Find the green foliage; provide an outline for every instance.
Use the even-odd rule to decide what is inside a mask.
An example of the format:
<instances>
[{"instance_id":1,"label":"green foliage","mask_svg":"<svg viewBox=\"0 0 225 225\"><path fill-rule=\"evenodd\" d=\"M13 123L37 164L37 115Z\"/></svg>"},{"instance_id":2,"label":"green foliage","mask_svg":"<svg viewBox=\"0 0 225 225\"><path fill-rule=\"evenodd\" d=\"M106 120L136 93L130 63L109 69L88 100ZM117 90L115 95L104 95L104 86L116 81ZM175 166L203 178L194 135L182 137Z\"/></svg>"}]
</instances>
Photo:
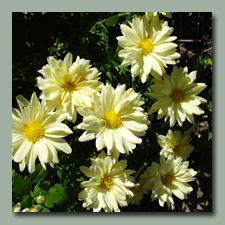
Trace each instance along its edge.
<instances>
[{"instance_id":1,"label":"green foliage","mask_svg":"<svg viewBox=\"0 0 225 225\"><path fill-rule=\"evenodd\" d=\"M117 15L113 15L115 16L112 16L106 19L106 26L110 27L115 25L117 22L119 18L119 16Z\"/></svg>"},{"instance_id":2,"label":"green foliage","mask_svg":"<svg viewBox=\"0 0 225 225\"><path fill-rule=\"evenodd\" d=\"M29 195L32 188L32 185L29 177L25 176L27 177L24 178L20 175L17 174L13 176L13 180L12 184L14 188L13 187L13 191L16 195L20 196Z\"/></svg>"},{"instance_id":3,"label":"green foliage","mask_svg":"<svg viewBox=\"0 0 225 225\"><path fill-rule=\"evenodd\" d=\"M48 173L48 171L45 171L40 163L38 166L37 165L34 172L30 174L30 177L31 183L36 183L43 180L46 176Z\"/></svg>"},{"instance_id":4,"label":"green foliage","mask_svg":"<svg viewBox=\"0 0 225 225\"><path fill-rule=\"evenodd\" d=\"M51 187L47 194L46 199L45 206L49 208L53 208L54 207L54 203L56 204L60 204L64 203L67 199L68 197L65 192L65 189L62 184L58 184L58 183L53 186L55 187Z\"/></svg>"},{"instance_id":5,"label":"green foliage","mask_svg":"<svg viewBox=\"0 0 225 225\"><path fill-rule=\"evenodd\" d=\"M45 196L46 197L50 188L50 183L51 182L47 181L42 182L44 183L40 182L34 187L34 190L32 196L35 198L41 195Z\"/></svg>"}]
</instances>

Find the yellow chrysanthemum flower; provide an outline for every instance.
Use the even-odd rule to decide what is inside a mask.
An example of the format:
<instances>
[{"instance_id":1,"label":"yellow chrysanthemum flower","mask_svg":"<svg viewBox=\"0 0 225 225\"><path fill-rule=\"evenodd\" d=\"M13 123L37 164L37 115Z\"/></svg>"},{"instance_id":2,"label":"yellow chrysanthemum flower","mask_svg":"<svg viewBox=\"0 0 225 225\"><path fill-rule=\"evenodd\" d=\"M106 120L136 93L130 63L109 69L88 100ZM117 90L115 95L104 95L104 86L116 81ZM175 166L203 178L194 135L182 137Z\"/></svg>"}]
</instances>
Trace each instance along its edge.
<instances>
[{"instance_id":1,"label":"yellow chrysanthemum flower","mask_svg":"<svg viewBox=\"0 0 225 225\"><path fill-rule=\"evenodd\" d=\"M17 100L19 107L20 111L14 108L12 110L12 158L15 162L19 163L20 171L23 171L27 165L29 173L32 173L35 169L35 162L37 157L41 163L43 168L46 169L45 163L49 163L51 167L54 167L54 164L59 162L57 154L57 150L60 150L67 154L71 153L72 149L69 145L63 138L64 137L72 133L73 133L66 124L60 123L65 119L67 115L57 111L55 112L50 111L45 107L43 102L40 103L37 97L35 91L31 97L30 102L22 96L17 96Z\"/></svg>"},{"instance_id":2,"label":"yellow chrysanthemum flower","mask_svg":"<svg viewBox=\"0 0 225 225\"><path fill-rule=\"evenodd\" d=\"M174 203L172 195L174 194L176 197L182 200L186 197L188 193L192 191L193 189L187 182L193 181L195 179L194 176L198 173L192 169L188 168L189 162L187 161L183 162L181 157L174 159L166 159L162 156L160 156L160 164L153 162L150 167L147 168L147 172L141 175L141 179L146 180L145 188L152 192L151 197L152 201L158 199L160 207L164 207L164 203L167 203L168 207L174 209Z\"/></svg>"},{"instance_id":3,"label":"yellow chrysanthemum flower","mask_svg":"<svg viewBox=\"0 0 225 225\"><path fill-rule=\"evenodd\" d=\"M170 19L171 18L172 18L171 12L145 12L146 16L146 17L149 21L152 17L157 16L160 14L161 14L166 17Z\"/></svg>"},{"instance_id":4,"label":"yellow chrysanthemum flower","mask_svg":"<svg viewBox=\"0 0 225 225\"><path fill-rule=\"evenodd\" d=\"M183 161L184 161L189 157L190 153L194 150L194 146L193 146L189 143L191 139L191 135L189 131L183 133L182 135L181 131L177 131L173 132L172 130L169 130L166 136L162 135L157 135L157 141L162 149L160 152L160 155L164 155L167 158L175 157L174 158L182 157Z\"/></svg>"},{"instance_id":5,"label":"yellow chrysanthemum flower","mask_svg":"<svg viewBox=\"0 0 225 225\"><path fill-rule=\"evenodd\" d=\"M136 77L140 74L142 83L146 82L147 79L150 73L157 79L161 79L160 78L164 72L165 74L165 68L167 68L167 64L176 64L175 59L179 58L180 54L176 52L177 44L171 42L178 38L174 36L170 36L174 29L168 26L168 22L161 20L157 17L153 17L150 23L148 21L145 14L143 17L138 17L134 15L131 23L129 23L131 27L123 24L120 26L123 36L117 37L118 43L123 49L119 52L118 56L124 58L121 66L127 66L131 65L131 69L132 77Z\"/></svg>"},{"instance_id":6,"label":"yellow chrysanthemum flower","mask_svg":"<svg viewBox=\"0 0 225 225\"><path fill-rule=\"evenodd\" d=\"M106 212L110 212L114 211L116 212L120 212L119 206L124 207L128 206L127 198L133 196L133 192L129 189L136 185L133 183L134 179L130 174L137 172L133 170L124 170L127 166L127 160L122 160L118 161L118 159L111 156L106 156L103 150L97 157L91 159L92 163L90 168L83 166L80 167L80 169L86 176L90 178L88 181L83 181L80 186L85 189L78 194L78 200L83 201L83 207L89 210L93 208L93 212L98 212L102 209Z\"/></svg>"},{"instance_id":7,"label":"yellow chrysanthemum flower","mask_svg":"<svg viewBox=\"0 0 225 225\"><path fill-rule=\"evenodd\" d=\"M198 106L202 103L208 102L203 98L197 95L208 86L203 83L193 83L196 79L197 71L194 71L188 74L188 67L182 68L181 66L179 69L174 65L171 76L164 74L161 80L153 79L154 84L149 87L155 92L150 92L149 95L153 97L159 99L152 106L149 112L151 113L158 112L157 119L160 119L165 116L165 123L169 116L170 118L170 127L174 126L177 120L180 127L181 127L186 119L193 124L195 123L193 115L200 115L205 112Z\"/></svg>"},{"instance_id":8,"label":"yellow chrysanthemum flower","mask_svg":"<svg viewBox=\"0 0 225 225\"><path fill-rule=\"evenodd\" d=\"M47 57L48 64L46 65L39 71L44 77L37 77L37 85L40 90L42 90L40 97L51 111L52 109L61 110L68 113L67 120L70 120L74 123L77 117L77 113L76 108L79 107L92 107L92 94L97 91L101 91L101 86L102 84L99 80L99 76L100 74L96 68L90 68L89 60L81 59L77 55L76 61L72 64L72 54L68 53L63 60L57 60L53 57Z\"/></svg>"},{"instance_id":9,"label":"yellow chrysanthemum flower","mask_svg":"<svg viewBox=\"0 0 225 225\"><path fill-rule=\"evenodd\" d=\"M121 153L124 154L128 154L133 151L137 144L141 144L142 140L140 137L145 135L145 132L148 128L149 122L147 118L147 114L139 107L144 103L140 97L140 94L136 93L131 90L125 91L125 85L118 85L116 89L107 83L103 88L99 98L95 93L93 97L95 104L92 109L87 109L77 108L78 112L83 116L83 122L75 127L76 128L86 130L80 137L78 141L85 142L96 138L96 147L98 151L99 151L106 147L108 151L107 154L109 155L112 153L117 154Z\"/></svg>"}]
</instances>

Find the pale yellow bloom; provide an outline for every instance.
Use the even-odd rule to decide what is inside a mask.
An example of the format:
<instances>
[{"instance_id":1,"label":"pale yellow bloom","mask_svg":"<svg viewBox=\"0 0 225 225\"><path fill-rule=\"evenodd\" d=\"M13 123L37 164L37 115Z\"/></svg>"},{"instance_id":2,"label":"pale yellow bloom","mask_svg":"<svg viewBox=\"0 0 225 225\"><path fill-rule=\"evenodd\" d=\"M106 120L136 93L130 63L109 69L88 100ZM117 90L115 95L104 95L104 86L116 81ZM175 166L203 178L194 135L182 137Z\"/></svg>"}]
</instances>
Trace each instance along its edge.
<instances>
[{"instance_id":1,"label":"pale yellow bloom","mask_svg":"<svg viewBox=\"0 0 225 225\"><path fill-rule=\"evenodd\" d=\"M72 149L69 145L63 138L64 137L72 133L72 132L66 124L60 123L65 119L67 115L62 113L58 111L55 112L49 111L49 109L45 107L43 102L40 103L37 97L35 91L31 97L30 102L22 96L17 96L17 100L19 107L20 111L14 108L12 110L12 158L15 162L19 163L20 171L24 170L27 165L28 170L31 174L35 169L35 162L37 157L41 163L43 168L46 169L45 163L49 163L51 167L54 167L54 164L59 162L57 154L57 150L60 150L67 154L71 153Z\"/></svg>"},{"instance_id":2,"label":"pale yellow bloom","mask_svg":"<svg viewBox=\"0 0 225 225\"><path fill-rule=\"evenodd\" d=\"M83 116L83 122L75 127L76 128L86 130L80 137L78 141L85 142L96 138L96 147L98 151L102 150L105 146L108 149L107 154L120 154L118 153L127 154L132 153L136 146L136 144L140 144L142 141L140 137L145 135L145 132L148 128L149 122L147 118L147 114L141 109L141 105L144 103L141 99L139 94L130 89L127 91L125 91L125 85L118 85L116 89L107 83L103 88L100 97L94 94L93 97L95 104L92 109L86 109L78 108L78 112Z\"/></svg>"},{"instance_id":3,"label":"pale yellow bloom","mask_svg":"<svg viewBox=\"0 0 225 225\"><path fill-rule=\"evenodd\" d=\"M78 194L79 201L83 201L83 207L89 210L93 208L93 212L98 212L102 209L106 212L110 212L114 211L116 212L120 212L119 206L124 207L128 206L127 198L133 196L133 192L129 189L134 187L134 178L129 175L136 172L133 170L124 170L127 166L127 160L122 160L118 161L118 159L111 156L106 156L103 150L97 157L91 159L92 164L90 168L83 166L80 167L80 169L86 176L90 178L88 181L83 181L80 186L85 189Z\"/></svg>"},{"instance_id":4,"label":"pale yellow bloom","mask_svg":"<svg viewBox=\"0 0 225 225\"><path fill-rule=\"evenodd\" d=\"M152 17L157 16L160 14L161 14L166 17L170 19L171 18L172 18L171 12L145 12L146 16L146 17L149 21Z\"/></svg>"},{"instance_id":5,"label":"pale yellow bloom","mask_svg":"<svg viewBox=\"0 0 225 225\"><path fill-rule=\"evenodd\" d=\"M153 97L159 99L152 106L149 112L151 113L158 112L157 119L160 119L165 116L165 123L170 116L170 127L174 126L177 121L180 127L181 127L186 119L193 124L195 123L193 115L200 115L205 112L198 106L202 103L208 102L203 98L197 95L208 86L203 83L193 83L196 79L197 71L194 71L188 74L188 69L186 66L185 68L174 66L171 76L164 74L160 80L154 79L153 78L154 84L149 87L155 92L150 92L149 95Z\"/></svg>"},{"instance_id":6,"label":"pale yellow bloom","mask_svg":"<svg viewBox=\"0 0 225 225\"><path fill-rule=\"evenodd\" d=\"M135 92L133 88L129 88L125 93L126 97L130 98L129 97L136 99L134 101L133 109L140 111L142 111L143 113L144 109L140 106L144 105L145 102L143 96L142 98L141 94Z\"/></svg>"},{"instance_id":7,"label":"pale yellow bloom","mask_svg":"<svg viewBox=\"0 0 225 225\"><path fill-rule=\"evenodd\" d=\"M77 55L76 61L72 64L72 54L68 53L63 60L57 60L52 56L47 58L48 64L46 65L39 71L44 77L37 77L37 85L40 90L42 90L40 97L51 111L52 109L61 110L67 113L67 120L70 120L74 123L77 117L77 107L89 108L92 107L92 94L98 92L96 91L101 91L101 86L102 84L99 80L99 76L100 74L96 68L90 68L89 60L81 59Z\"/></svg>"},{"instance_id":8,"label":"pale yellow bloom","mask_svg":"<svg viewBox=\"0 0 225 225\"><path fill-rule=\"evenodd\" d=\"M129 26L123 24L120 26L123 36L117 37L118 43L123 49L118 53L119 57L124 58L121 66L127 66L131 65L131 71L132 77L137 77L140 73L141 81L145 83L150 73L152 75L159 80L163 73L165 73L165 68L167 68L167 64L176 64L175 60L179 58L180 54L176 52L177 44L171 42L178 38L174 36L170 36L173 31L173 28L168 26L168 21L159 20L158 16L153 17L150 24L146 17L146 15L138 17L134 14L132 21Z\"/></svg>"},{"instance_id":9,"label":"pale yellow bloom","mask_svg":"<svg viewBox=\"0 0 225 225\"><path fill-rule=\"evenodd\" d=\"M194 189L186 182L190 182L195 179L194 176L198 173L192 169L188 168L189 162L187 161L183 162L181 157L174 159L166 159L162 156L160 156L160 164L156 163L157 162L152 162L151 167L147 167L147 172L141 175L141 179L146 180L145 188L152 192L151 197L152 201L158 199L159 204L162 208L166 202L168 207L174 209L175 206L172 195L174 194L176 197L182 200L186 197L188 193Z\"/></svg>"},{"instance_id":10,"label":"pale yellow bloom","mask_svg":"<svg viewBox=\"0 0 225 225\"><path fill-rule=\"evenodd\" d=\"M159 144L162 149L160 152L160 155L164 155L166 158L170 158L172 157L176 158L178 157L182 157L183 161L184 161L189 157L190 153L194 150L194 146L193 146L189 143L191 139L191 135L190 132L184 132L184 134L181 133L181 131L177 131L173 132L172 130L169 130L166 136L162 135L157 135L157 140Z\"/></svg>"},{"instance_id":11,"label":"pale yellow bloom","mask_svg":"<svg viewBox=\"0 0 225 225\"><path fill-rule=\"evenodd\" d=\"M21 211L21 205L22 204L19 203L15 204L12 208L12 212L29 212L29 208L26 208Z\"/></svg>"}]
</instances>

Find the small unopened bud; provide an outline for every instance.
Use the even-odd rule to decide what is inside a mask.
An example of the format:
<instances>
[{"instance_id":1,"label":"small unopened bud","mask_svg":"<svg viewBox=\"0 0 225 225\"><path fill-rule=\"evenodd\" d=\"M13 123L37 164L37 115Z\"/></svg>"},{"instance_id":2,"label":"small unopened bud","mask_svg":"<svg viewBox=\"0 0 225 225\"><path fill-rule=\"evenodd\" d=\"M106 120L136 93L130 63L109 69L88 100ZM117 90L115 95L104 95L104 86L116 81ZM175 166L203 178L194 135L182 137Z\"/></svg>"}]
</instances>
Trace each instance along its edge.
<instances>
[{"instance_id":1,"label":"small unopened bud","mask_svg":"<svg viewBox=\"0 0 225 225\"><path fill-rule=\"evenodd\" d=\"M41 205L45 203L46 199L44 195L39 195L38 197L37 195L36 202L37 204Z\"/></svg>"},{"instance_id":2,"label":"small unopened bud","mask_svg":"<svg viewBox=\"0 0 225 225\"><path fill-rule=\"evenodd\" d=\"M32 208L28 211L31 212L41 212L36 208Z\"/></svg>"}]
</instances>

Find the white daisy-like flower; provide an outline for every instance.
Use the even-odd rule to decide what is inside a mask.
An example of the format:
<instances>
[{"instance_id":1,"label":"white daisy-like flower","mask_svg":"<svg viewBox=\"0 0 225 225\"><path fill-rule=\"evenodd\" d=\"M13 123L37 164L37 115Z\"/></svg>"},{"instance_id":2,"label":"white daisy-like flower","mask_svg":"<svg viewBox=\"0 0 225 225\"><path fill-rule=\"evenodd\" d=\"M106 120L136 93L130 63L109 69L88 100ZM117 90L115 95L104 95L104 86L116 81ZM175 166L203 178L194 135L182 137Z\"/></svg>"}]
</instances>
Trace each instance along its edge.
<instances>
[{"instance_id":1,"label":"white daisy-like flower","mask_svg":"<svg viewBox=\"0 0 225 225\"><path fill-rule=\"evenodd\" d=\"M157 79L161 79L160 78L164 72L165 74L165 68L167 68L167 64L176 64L176 59L180 57L180 54L176 52L177 44L171 42L178 38L174 36L170 36L173 31L173 28L168 26L168 21L159 20L158 16L153 17L150 23L147 21L146 15L138 17L134 15L131 24L129 21L130 27L123 24L120 26L123 36L117 37L118 43L123 49L118 53L119 57L124 58L121 66L127 66L131 65L131 71L132 77L136 77L140 74L142 83L146 82L147 79L150 73Z\"/></svg>"},{"instance_id":2,"label":"white daisy-like flower","mask_svg":"<svg viewBox=\"0 0 225 225\"><path fill-rule=\"evenodd\" d=\"M168 207L174 209L174 203L172 195L174 194L176 197L182 200L186 197L188 193L189 193L194 189L186 182L190 182L195 179L194 176L198 173L189 167L188 169L189 162L185 161L183 162L181 157L174 159L166 159L162 156L160 156L160 164L156 163L157 162L152 162L151 167L147 167L147 172L141 175L141 179L146 180L145 188L152 192L151 197L152 201L158 199L159 204L162 208L164 205L164 203L167 203Z\"/></svg>"},{"instance_id":3,"label":"white daisy-like flower","mask_svg":"<svg viewBox=\"0 0 225 225\"><path fill-rule=\"evenodd\" d=\"M37 157L41 163L43 168L46 169L45 163L49 163L51 167L54 167L54 164L59 162L57 154L57 150L60 150L67 154L71 153L71 148L67 142L62 138L72 133L71 129L65 124L61 123L64 119L65 121L67 115L57 111L55 112L49 111L49 109L45 107L43 102L40 103L37 97L35 91L31 97L30 102L22 96L17 96L17 100L19 107L20 111L14 108L12 110L12 159L17 163L19 163L20 171L24 170L27 165L28 170L31 174L35 169L35 162Z\"/></svg>"},{"instance_id":4,"label":"white daisy-like flower","mask_svg":"<svg viewBox=\"0 0 225 225\"><path fill-rule=\"evenodd\" d=\"M123 154L128 154L133 151L137 144L141 144L142 140L140 137L145 135L145 132L148 128L149 122L147 118L147 114L139 108L143 103L140 99L140 95L134 92L129 89L127 93L125 90L125 85L118 85L116 89L107 83L103 88L99 98L95 93L93 97L95 104L92 109L88 109L78 108L78 112L83 116L83 122L75 127L76 128L86 130L80 137L78 141L85 142L96 138L96 147L98 151L102 150L105 146L108 149L107 154L109 155L113 153L116 154L122 153Z\"/></svg>"},{"instance_id":5,"label":"white daisy-like flower","mask_svg":"<svg viewBox=\"0 0 225 225\"><path fill-rule=\"evenodd\" d=\"M134 170L125 169L127 166L127 160L121 160L119 162L117 158L110 156L106 156L103 150L97 157L91 159L92 164L90 168L83 166L80 167L80 169L84 174L86 176L90 178L88 181L83 181L80 186L85 189L78 194L78 200L83 201L83 207L89 210L93 208L93 212L98 212L102 209L106 212L110 212L114 211L116 212L120 212L119 206L124 207L128 206L127 198L132 197L134 193L130 190L134 185L134 178L130 174L137 172Z\"/></svg>"},{"instance_id":6,"label":"white daisy-like flower","mask_svg":"<svg viewBox=\"0 0 225 225\"><path fill-rule=\"evenodd\" d=\"M194 150L194 146L193 146L189 143L191 139L191 135L190 132L184 132L184 134L183 135L181 131L176 131L168 130L167 134L166 136L162 135L157 135L157 141L162 149L160 152L160 155L164 155L166 158L170 158L172 157L176 158L178 157L182 157L183 161L184 161L189 157L190 153Z\"/></svg>"},{"instance_id":7,"label":"white daisy-like flower","mask_svg":"<svg viewBox=\"0 0 225 225\"><path fill-rule=\"evenodd\" d=\"M204 83L193 83L196 79L197 71L194 71L188 74L188 69L186 66L185 68L174 66L171 76L164 74L161 80L153 79L155 84L151 85L150 87L154 92L147 93L151 96L158 99L152 106L149 112L151 113L158 112L157 119L160 119L165 116L165 123L170 116L170 127L173 127L177 121L180 127L181 127L186 119L193 124L195 123L193 115L200 115L205 112L198 106L202 103L208 102L203 98L197 95L208 86Z\"/></svg>"},{"instance_id":8,"label":"white daisy-like flower","mask_svg":"<svg viewBox=\"0 0 225 225\"><path fill-rule=\"evenodd\" d=\"M157 16L160 14L161 14L166 17L170 19L171 18L172 18L171 12L145 12L146 17L149 21L152 17Z\"/></svg>"},{"instance_id":9,"label":"white daisy-like flower","mask_svg":"<svg viewBox=\"0 0 225 225\"><path fill-rule=\"evenodd\" d=\"M63 60L57 60L52 56L47 58L48 64L43 67L39 71L44 77L37 77L37 85L40 90L42 90L40 97L51 111L53 109L62 110L68 114L67 119L74 123L77 117L77 113L76 108L79 107L92 107L92 94L97 91L101 91L101 86L103 85L99 80L99 76L100 74L96 68L91 68L90 61L89 60L81 59L77 55L76 61L72 64L72 54L68 53Z\"/></svg>"},{"instance_id":10,"label":"white daisy-like flower","mask_svg":"<svg viewBox=\"0 0 225 225\"><path fill-rule=\"evenodd\" d=\"M21 211L21 205L22 204L19 203L15 204L12 208L12 212L29 212L30 209L28 208L26 208Z\"/></svg>"}]
</instances>

